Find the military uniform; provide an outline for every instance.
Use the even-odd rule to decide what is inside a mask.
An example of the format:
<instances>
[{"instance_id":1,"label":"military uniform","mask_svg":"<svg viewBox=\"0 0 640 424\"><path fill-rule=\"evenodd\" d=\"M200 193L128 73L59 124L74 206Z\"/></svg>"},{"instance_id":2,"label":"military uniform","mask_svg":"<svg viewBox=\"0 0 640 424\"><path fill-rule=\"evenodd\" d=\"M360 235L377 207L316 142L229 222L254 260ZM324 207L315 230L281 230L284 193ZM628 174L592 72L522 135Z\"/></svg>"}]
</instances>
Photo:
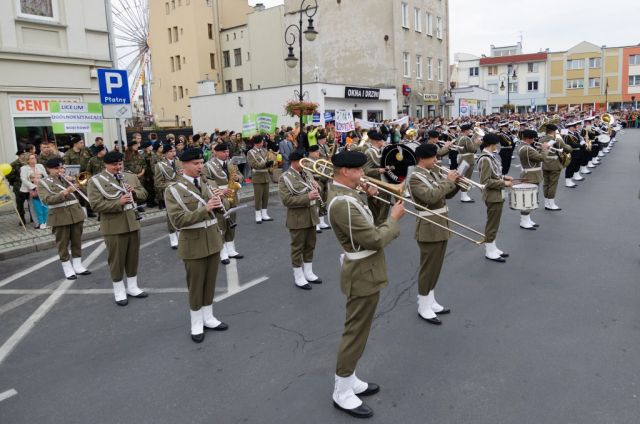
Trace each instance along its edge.
<instances>
[{"instance_id":1,"label":"military uniform","mask_svg":"<svg viewBox=\"0 0 640 424\"><path fill-rule=\"evenodd\" d=\"M528 184L532 184L536 185L536 190L543 179L542 164L548 155L548 151L544 150L540 152L531 145L524 143L518 148L518 155L522 167L520 177L522 179L526 179ZM523 210L519 213L521 214L520 227L525 229L534 230L538 226L531 219L530 215L533 210Z\"/></svg>"},{"instance_id":2,"label":"military uniform","mask_svg":"<svg viewBox=\"0 0 640 424\"><path fill-rule=\"evenodd\" d=\"M72 192L65 196L64 192L69 184L57 176L50 176L41 180L37 188L39 198L49 209L47 220L47 225L51 227L54 235L59 256L65 276L69 279L76 279L76 274L85 275L91 274L81 263L82 254L81 249L83 226L86 215L79 203L77 195ZM71 256L69 252L69 246L71 250Z\"/></svg>"},{"instance_id":3,"label":"military uniform","mask_svg":"<svg viewBox=\"0 0 640 424\"><path fill-rule=\"evenodd\" d=\"M316 227L319 223L318 208L319 200L311 200L308 195L313 189L313 179L303 171L299 172L291 167L279 177L279 195L283 204L287 209L286 226L289 230L291 242L290 246L291 252L291 260L296 286L305 289L311 289L308 283L321 283L320 279L313 273L312 268L313 255L316 243Z\"/></svg>"},{"instance_id":4,"label":"military uniform","mask_svg":"<svg viewBox=\"0 0 640 424\"><path fill-rule=\"evenodd\" d=\"M571 188L578 187L572 180L580 181L584 179L579 172L583 153L580 144L585 142L582 140L579 132L570 130L564 139L567 145L572 149L571 156L571 160L568 166L565 170L565 186Z\"/></svg>"},{"instance_id":5,"label":"military uniform","mask_svg":"<svg viewBox=\"0 0 640 424\"><path fill-rule=\"evenodd\" d=\"M91 157L91 155L88 149L83 147L79 152L77 152L71 148L65 152L63 159L65 165L80 165L80 172L84 172Z\"/></svg>"},{"instance_id":6,"label":"military uniform","mask_svg":"<svg viewBox=\"0 0 640 424\"><path fill-rule=\"evenodd\" d=\"M436 314L443 314L449 311L436 302L434 291L444 262L448 240L451 236L450 232L421 218L417 218L415 236L420 252L420 266L418 280L418 314L429 322L439 324ZM416 166L409 181L409 191L413 201L427 208L431 211L418 211L419 215L438 224L449 227L449 222L444 217L448 216L448 210L446 200L456 195L458 191L456 184L442 177L438 171ZM442 217L434 215L439 213Z\"/></svg>"},{"instance_id":7,"label":"military uniform","mask_svg":"<svg viewBox=\"0 0 640 424\"><path fill-rule=\"evenodd\" d=\"M267 211L269 196L269 180L270 182L269 170L267 166L267 149L258 149L254 147L247 154L247 162L252 170L252 183L254 191L255 219L257 224L263 221L273 221L268 215Z\"/></svg>"},{"instance_id":8,"label":"military uniform","mask_svg":"<svg viewBox=\"0 0 640 424\"><path fill-rule=\"evenodd\" d=\"M502 175L508 175L510 169L512 158L514 146L513 139L511 135L504 132L500 132L499 135L501 140L500 141L501 149L500 147L499 155L501 159L501 163ZM501 127L505 127L504 125Z\"/></svg>"},{"instance_id":9,"label":"military uniform","mask_svg":"<svg viewBox=\"0 0 640 424\"><path fill-rule=\"evenodd\" d=\"M480 176L480 183L484 185L483 198L487 208L487 220L485 228L485 245L487 251L486 256L490 259L502 262L505 260L501 258L503 253L496 247L496 238L500 223L503 205L504 201L502 191L506 187L505 182L501 173L501 167L493 153L484 150L478 161Z\"/></svg>"},{"instance_id":10,"label":"military uniform","mask_svg":"<svg viewBox=\"0 0 640 424\"><path fill-rule=\"evenodd\" d=\"M178 172L177 158L170 162L168 159L164 159L156 163L154 173L154 184L159 203L164 203L164 193L168 185L176 181L179 175ZM176 229L171 222L167 212L167 228L169 233L170 245L172 248L176 249L178 245L178 237L176 233Z\"/></svg>"},{"instance_id":11,"label":"military uniform","mask_svg":"<svg viewBox=\"0 0 640 424\"><path fill-rule=\"evenodd\" d=\"M124 158L124 170L132 173L138 176L142 171L146 169L146 162L144 156L137 152L133 152L133 153L129 159Z\"/></svg>"},{"instance_id":12,"label":"military uniform","mask_svg":"<svg viewBox=\"0 0 640 424\"><path fill-rule=\"evenodd\" d=\"M140 242L140 222L136 218L136 214L132 204L121 205L118 200L126 191L116 177L105 170L101 173L92 177L87 184L89 200L95 212L100 213L100 228L108 253L108 262L111 278L114 284L114 295L119 305L124 306L127 302L127 294L134 297L146 297L146 293L138 288L137 279ZM132 193L136 201L145 201L147 194L135 174L124 172L122 176L124 183L132 187L134 191ZM123 279L125 272L127 279L127 286L125 294Z\"/></svg>"},{"instance_id":13,"label":"military uniform","mask_svg":"<svg viewBox=\"0 0 640 424\"><path fill-rule=\"evenodd\" d=\"M467 178L472 178L475 162L475 154L477 150L477 147L470 137L466 136L461 136L458 140L457 144L459 148L457 157L458 161L466 161L469 165L463 176ZM473 202L473 199L470 198L465 190L460 190L462 194L461 195L461 200L464 202Z\"/></svg>"},{"instance_id":14,"label":"military uniform","mask_svg":"<svg viewBox=\"0 0 640 424\"><path fill-rule=\"evenodd\" d=\"M86 171L89 172L92 176L100 173L105 169L105 165L103 160L101 157L95 156L89 160Z\"/></svg>"},{"instance_id":15,"label":"military uniform","mask_svg":"<svg viewBox=\"0 0 640 424\"><path fill-rule=\"evenodd\" d=\"M555 203L556 192L563 165L557 152L549 151L544 159L542 166L543 180L543 189L545 209L550 210L561 210ZM555 142L556 143L552 146L558 149L562 149L567 154L571 153L573 149L563 141L554 137L546 135L540 139L541 143Z\"/></svg>"},{"instance_id":16,"label":"military uniform","mask_svg":"<svg viewBox=\"0 0 640 424\"><path fill-rule=\"evenodd\" d=\"M381 161L382 150L369 145L365 152L364 152L367 158L367 162L363 168L366 176L373 178L377 180L381 180L381 175L378 169L382 168ZM387 218L390 209L390 205L378 199L372 198L367 198L368 205L374 216L374 223L376 226L382 224ZM389 198L386 194L382 193L377 196L383 198Z\"/></svg>"},{"instance_id":17,"label":"military uniform","mask_svg":"<svg viewBox=\"0 0 640 424\"><path fill-rule=\"evenodd\" d=\"M149 152L144 152L142 156L143 156L145 163L145 172L143 176L143 185L148 194L147 204L152 207L156 206L156 197L154 183L154 172L155 162L154 158L156 155L151 151Z\"/></svg>"},{"instance_id":18,"label":"military uniform","mask_svg":"<svg viewBox=\"0 0 640 424\"><path fill-rule=\"evenodd\" d=\"M223 244L223 239L215 217L206 207L207 201L214 196L211 190L217 187L214 181L203 178L194 179L180 174L175 182L170 184L165 190L164 196L168 215L172 223L179 231L179 241L177 255L185 264L187 286L189 293L189 302L191 317L191 337L196 342L201 342L204 337L204 327L220 330L224 330L228 327L213 316L212 307L220 254Z\"/></svg>"},{"instance_id":19,"label":"military uniform","mask_svg":"<svg viewBox=\"0 0 640 424\"><path fill-rule=\"evenodd\" d=\"M60 158L60 157L57 153L53 152L47 155L42 154L38 155L37 162L43 165L47 165L46 164L49 160L54 159Z\"/></svg>"}]
</instances>

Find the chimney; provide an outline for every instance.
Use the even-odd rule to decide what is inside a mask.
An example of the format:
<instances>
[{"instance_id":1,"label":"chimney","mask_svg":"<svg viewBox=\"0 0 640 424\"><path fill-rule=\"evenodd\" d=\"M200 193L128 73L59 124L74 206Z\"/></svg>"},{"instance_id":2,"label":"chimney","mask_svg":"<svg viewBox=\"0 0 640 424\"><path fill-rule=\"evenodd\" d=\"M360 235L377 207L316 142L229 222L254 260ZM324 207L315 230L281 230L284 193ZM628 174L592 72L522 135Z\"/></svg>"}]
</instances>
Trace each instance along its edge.
<instances>
[{"instance_id":1,"label":"chimney","mask_svg":"<svg viewBox=\"0 0 640 424\"><path fill-rule=\"evenodd\" d=\"M265 5L262 3L256 3L254 7L254 11L258 12L266 10L265 9Z\"/></svg>"}]
</instances>

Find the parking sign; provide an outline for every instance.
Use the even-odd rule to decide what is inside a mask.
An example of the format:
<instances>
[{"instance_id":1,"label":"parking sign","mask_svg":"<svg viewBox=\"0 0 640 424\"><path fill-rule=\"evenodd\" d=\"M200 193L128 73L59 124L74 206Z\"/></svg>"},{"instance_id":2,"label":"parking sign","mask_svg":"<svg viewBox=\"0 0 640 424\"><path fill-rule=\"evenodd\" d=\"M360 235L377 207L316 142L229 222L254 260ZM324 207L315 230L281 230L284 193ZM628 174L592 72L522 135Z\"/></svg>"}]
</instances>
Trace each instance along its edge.
<instances>
[{"instance_id":1,"label":"parking sign","mask_svg":"<svg viewBox=\"0 0 640 424\"><path fill-rule=\"evenodd\" d=\"M103 118L132 118L132 110L130 102L130 97L127 72L126 70L106 69L97 69L98 77L100 97L100 101L103 106Z\"/></svg>"}]
</instances>

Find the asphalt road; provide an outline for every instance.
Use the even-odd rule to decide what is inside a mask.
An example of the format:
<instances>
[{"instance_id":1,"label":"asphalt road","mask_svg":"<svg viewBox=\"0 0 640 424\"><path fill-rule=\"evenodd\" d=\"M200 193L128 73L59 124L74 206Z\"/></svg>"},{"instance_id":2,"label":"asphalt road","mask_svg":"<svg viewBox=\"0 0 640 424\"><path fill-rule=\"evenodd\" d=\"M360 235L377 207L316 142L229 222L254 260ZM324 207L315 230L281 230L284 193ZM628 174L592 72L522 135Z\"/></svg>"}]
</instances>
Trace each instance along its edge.
<instances>
[{"instance_id":1,"label":"asphalt road","mask_svg":"<svg viewBox=\"0 0 640 424\"><path fill-rule=\"evenodd\" d=\"M192 344L189 335L189 317L183 265L168 246L164 223L144 228L142 256L139 279L141 287L153 290L147 300L132 299L126 308L114 305L101 242L85 248L84 258L91 257L93 275L67 283L57 262L44 263L56 253L52 250L3 261L0 267L0 423L346 423L355 420L333 408L331 398L336 351L344 319L344 300L338 286L338 246L331 231L319 234L314 271L326 281L309 292L295 289L289 261L288 234L284 226L284 210L274 196L269 211L276 221L255 226L251 209L240 211L236 246L246 258L220 270L214 314L231 326L227 333L207 333L203 344ZM532 218L541 226L535 233L518 228L519 213L505 208L497 245L512 255L505 265L486 261L483 249L456 237L452 239L437 292L439 302L453 309L438 328L417 318L416 291L418 252L413 236L414 218L404 218L401 236L386 249L390 282L381 299L370 340L357 372L360 378L381 384L381 393L366 399L376 412L370 423L637 423L640 415L640 374L637 359L640 352L638 198L640 130L627 130L609 156L577 189L559 188L557 202L562 212L537 211ZM449 202L452 217L482 229L486 210L476 190L474 205L461 204L457 198ZM23 269L41 267L13 281L7 279Z\"/></svg>"}]
</instances>

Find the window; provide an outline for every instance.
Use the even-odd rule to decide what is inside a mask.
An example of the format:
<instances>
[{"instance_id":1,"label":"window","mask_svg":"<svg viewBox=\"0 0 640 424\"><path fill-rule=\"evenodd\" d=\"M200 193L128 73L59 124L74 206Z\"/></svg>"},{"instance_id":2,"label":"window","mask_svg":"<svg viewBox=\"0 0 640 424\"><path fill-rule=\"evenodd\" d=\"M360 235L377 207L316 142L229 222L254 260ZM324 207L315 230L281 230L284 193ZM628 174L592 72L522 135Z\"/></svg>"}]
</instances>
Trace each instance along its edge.
<instances>
[{"instance_id":1,"label":"window","mask_svg":"<svg viewBox=\"0 0 640 424\"><path fill-rule=\"evenodd\" d=\"M189 95L189 91L188 88L185 88L185 96L188 96Z\"/></svg>"},{"instance_id":2,"label":"window","mask_svg":"<svg viewBox=\"0 0 640 424\"><path fill-rule=\"evenodd\" d=\"M175 86L172 87L173 91L173 100L176 101L177 101L177 87Z\"/></svg>"},{"instance_id":3,"label":"window","mask_svg":"<svg viewBox=\"0 0 640 424\"><path fill-rule=\"evenodd\" d=\"M208 36L209 39L213 39L213 25L211 24L207 24Z\"/></svg>"},{"instance_id":4,"label":"window","mask_svg":"<svg viewBox=\"0 0 640 424\"><path fill-rule=\"evenodd\" d=\"M243 83L243 79L241 78L237 79L236 80L236 90L239 91L243 91L244 89Z\"/></svg>"},{"instance_id":5,"label":"window","mask_svg":"<svg viewBox=\"0 0 640 424\"><path fill-rule=\"evenodd\" d=\"M168 15L170 12L169 2L166 2L165 5L165 13Z\"/></svg>"},{"instance_id":6,"label":"window","mask_svg":"<svg viewBox=\"0 0 640 424\"><path fill-rule=\"evenodd\" d=\"M170 28L168 28L168 38L170 45L172 42L172 29Z\"/></svg>"},{"instance_id":7,"label":"window","mask_svg":"<svg viewBox=\"0 0 640 424\"><path fill-rule=\"evenodd\" d=\"M416 32L421 32L422 30L421 17L422 17L421 10L418 8L414 8L414 28Z\"/></svg>"},{"instance_id":8,"label":"window","mask_svg":"<svg viewBox=\"0 0 640 424\"><path fill-rule=\"evenodd\" d=\"M179 27L175 26L173 28L173 42L177 42L179 40L178 35L178 28Z\"/></svg>"},{"instance_id":9,"label":"window","mask_svg":"<svg viewBox=\"0 0 640 424\"><path fill-rule=\"evenodd\" d=\"M428 80L433 80L433 62L431 57L428 57L427 60L427 64Z\"/></svg>"},{"instance_id":10,"label":"window","mask_svg":"<svg viewBox=\"0 0 640 424\"><path fill-rule=\"evenodd\" d=\"M57 19L56 7L56 0L42 0L38 1L28 0L20 0L19 5L20 9L19 16L27 16L32 18L51 21Z\"/></svg>"},{"instance_id":11,"label":"window","mask_svg":"<svg viewBox=\"0 0 640 424\"><path fill-rule=\"evenodd\" d=\"M432 14L428 13L426 15L426 31L427 35L432 36L433 36L433 18Z\"/></svg>"},{"instance_id":12,"label":"window","mask_svg":"<svg viewBox=\"0 0 640 424\"><path fill-rule=\"evenodd\" d=\"M417 79L421 79L423 78L422 63L422 56L420 55L416 55L416 77Z\"/></svg>"},{"instance_id":13,"label":"window","mask_svg":"<svg viewBox=\"0 0 640 424\"><path fill-rule=\"evenodd\" d=\"M538 91L538 81L528 81L527 84L527 91L531 92L534 91Z\"/></svg>"},{"instance_id":14,"label":"window","mask_svg":"<svg viewBox=\"0 0 640 424\"><path fill-rule=\"evenodd\" d=\"M567 70L582 69L584 69L584 59L577 59L575 60L568 60L567 63Z\"/></svg>"},{"instance_id":15,"label":"window","mask_svg":"<svg viewBox=\"0 0 640 424\"><path fill-rule=\"evenodd\" d=\"M406 52L403 52L403 76L406 78L410 78L410 54Z\"/></svg>"},{"instance_id":16,"label":"window","mask_svg":"<svg viewBox=\"0 0 640 424\"><path fill-rule=\"evenodd\" d=\"M230 67L230 52L228 51L223 51L223 65L225 68Z\"/></svg>"},{"instance_id":17,"label":"window","mask_svg":"<svg viewBox=\"0 0 640 424\"><path fill-rule=\"evenodd\" d=\"M527 66L527 72L530 73L537 73L539 68L539 64L537 63L528 63Z\"/></svg>"},{"instance_id":18,"label":"window","mask_svg":"<svg viewBox=\"0 0 640 424\"><path fill-rule=\"evenodd\" d=\"M518 82L510 82L509 85L509 93L517 93L518 89Z\"/></svg>"},{"instance_id":19,"label":"window","mask_svg":"<svg viewBox=\"0 0 640 424\"><path fill-rule=\"evenodd\" d=\"M178 55L176 56L175 57L175 70L177 71L181 70L181 63L180 56Z\"/></svg>"},{"instance_id":20,"label":"window","mask_svg":"<svg viewBox=\"0 0 640 424\"><path fill-rule=\"evenodd\" d=\"M588 87L591 88L599 88L600 86L600 78L589 78L588 83L589 83Z\"/></svg>"},{"instance_id":21,"label":"window","mask_svg":"<svg viewBox=\"0 0 640 424\"><path fill-rule=\"evenodd\" d=\"M250 52L247 52L247 62L250 61Z\"/></svg>"},{"instance_id":22,"label":"window","mask_svg":"<svg viewBox=\"0 0 640 424\"><path fill-rule=\"evenodd\" d=\"M210 67L211 69L215 69L215 55L214 53L210 53Z\"/></svg>"},{"instance_id":23,"label":"window","mask_svg":"<svg viewBox=\"0 0 640 424\"><path fill-rule=\"evenodd\" d=\"M600 68L601 66L601 58L599 57L595 57L593 58L589 58L589 68Z\"/></svg>"},{"instance_id":24,"label":"window","mask_svg":"<svg viewBox=\"0 0 640 424\"><path fill-rule=\"evenodd\" d=\"M488 75L497 75L498 73L498 67L496 66L489 66L488 69Z\"/></svg>"},{"instance_id":25,"label":"window","mask_svg":"<svg viewBox=\"0 0 640 424\"><path fill-rule=\"evenodd\" d=\"M234 65L237 66L241 66L242 64L241 49L237 48L239 49L234 49Z\"/></svg>"},{"instance_id":26,"label":"window","mask_svg":"<svg viewBox=\"0 0 640 424\"><path fill-rule=\"evenodd\" d=\"M443 81L443 74L444 76L443 67L443 63L442 59L438 59L438 81Z\"/></svg>"},{"instance_id":27,"label":"window","mask_svg":"<svg viewBox=\"0 0 640 424\"><path fill-rule=\"evenodd\" d=\"M184 95L184 93L183 86L179 86L178 88L179 98L182 99Z\"/></svg>"},{"instance_id":28,"label":"window","mask_svg":"<svg viewBox=\"0 0 640 424\"><path fill-rule=\"evenodd\" d=\"M442 39L443 37L442 19L441 17L437 17L436 20L436 36L438 39Z\"/></svg>"},{"instance_id":29,"label":"window","mask_svg":"<svg viewBox=\"0 0 640 424\"><path fill-rule=\"evenodd\" d=\"M640 86L640 75L629 75L629 86Z\"/></svg>"},{"instance_id":30,"label":"window","mask_svg":"<svg viewBox=\"0 0 640 424\"><path fill-rule=\"evenodd\" d=\"M409 29L408 16L408 4L406 3L402 3L401 5L402 27Z\"/></svg>"},{"instance_id":31,"label":"window","mask_svg":"<svg viewBox=\"0 0 640 424\"><path fill-rule=\"evenodd\" d=\"M567 82L566 88L569 89L574 89L583 88L584 86L584 80L582 79L568 79Z\"/></svg>"},{"instance_id":32,"label":"window","mask_svg":"<svg viewBox=\"0 0 640 424\"><path fill-rule=\"evenodd\" d=\"M171 0L171 7L174 11L175 10L176 4L175 0Z\"/></svg>"},{"instance_id":33,"label":"window","mask_svg":"<svg viewBox=\"0 0 640 424\"><path fill-rule=\"evenodd\" d=\"M172 57L174 56L170 57L170 64L171 72L174 72L175 70L174 57Z\"/></svg>"},{"instance_id":34,"label":"window","mask_svg":"<svg viewBox=\"0 0 640 424\"><path fill-rule=\"evenodd\" d=\"M479 67L473 67L469 68L469 76L473 77L476 76L476 77L479 76Z\"/></svg>"},{"instance_id":35,"label":"window","mask_svg":"<svg viewBox=\"0 0 640 424\"><path fill-rule=\"evenodd\" d=\"M225 92L231 92L233 91L232 86L232 80L225 80Z\"/></svg>"},{"instance_id":36,"label":"window","mask_svg":"<svg viewBox=\"0 0 640 424\"><path fill-rule=\"evenodd\" d=\"M630 55L629 58L629 65L640 65L640 55Z\"/></svg>"}]
</instances>

